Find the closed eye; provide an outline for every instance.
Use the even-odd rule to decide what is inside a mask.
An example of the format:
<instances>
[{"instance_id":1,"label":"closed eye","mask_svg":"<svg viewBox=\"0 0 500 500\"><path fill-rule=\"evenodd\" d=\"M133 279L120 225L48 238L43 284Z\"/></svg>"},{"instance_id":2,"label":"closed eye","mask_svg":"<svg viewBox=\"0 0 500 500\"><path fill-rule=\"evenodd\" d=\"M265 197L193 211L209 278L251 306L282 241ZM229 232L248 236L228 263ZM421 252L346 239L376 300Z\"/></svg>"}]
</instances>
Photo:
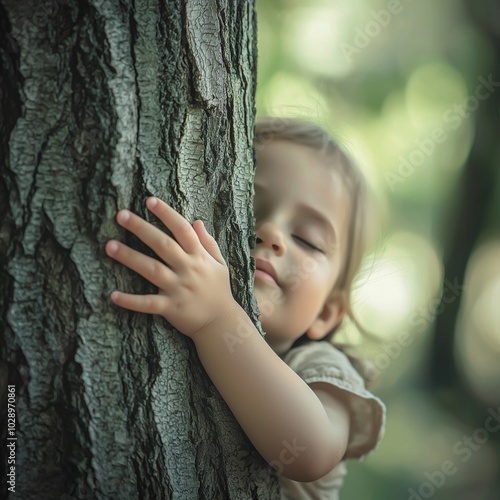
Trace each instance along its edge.
<instances>
[{"instance_id":1,"label":"closed eye","mask_svg":"<svg viewBox=\"0 0 500 500\"><path fill-rule=\"evenodd\" d=\"M319 252L323 252L321 249L312 244L306 240L296 235L292 235L295 239L299 241L303 244L314 250Z\"/></svg>"}]
</instances>

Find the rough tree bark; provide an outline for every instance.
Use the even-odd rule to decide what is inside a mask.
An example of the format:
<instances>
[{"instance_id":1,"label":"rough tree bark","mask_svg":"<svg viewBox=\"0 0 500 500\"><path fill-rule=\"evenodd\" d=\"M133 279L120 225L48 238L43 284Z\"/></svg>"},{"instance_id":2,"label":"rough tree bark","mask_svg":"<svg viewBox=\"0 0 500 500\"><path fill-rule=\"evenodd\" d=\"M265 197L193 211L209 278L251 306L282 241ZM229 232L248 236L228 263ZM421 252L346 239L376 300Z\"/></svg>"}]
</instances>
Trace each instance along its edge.
<instances>
[{"instance_id":1,"label":"rough tree bark","mask_svg":"<svg viewBox=\"0 0 500 500\"><path fill-rule=\"evenodd\" d=\"M144 199L151 193L164 199L192 221L200 217L219 242L231 269L233 292L255 321L256 307L251 292L250 247L253 230L252 205L253 154L252 147L256 58L254 2L179 0L52 0L48 1L0 0L0 128L0 198L1 318L2 466L15 453L15 498L60 499L78 498L131 499L135 498L212 499L278 498L278 486L272 470L257 454L202 369L191 342L161 320L115 309L107 298L113 288L144 291L148 286L106 258L103 248L108 238L130 238L113 221L118 209L127 207L144 215ZM7 418L6 386L15 391L15 430ZM14 430L17 441L8 440L7 431ZM6 485L8 468L2 471L2 486Z\"/></svg>"}]
</instances>

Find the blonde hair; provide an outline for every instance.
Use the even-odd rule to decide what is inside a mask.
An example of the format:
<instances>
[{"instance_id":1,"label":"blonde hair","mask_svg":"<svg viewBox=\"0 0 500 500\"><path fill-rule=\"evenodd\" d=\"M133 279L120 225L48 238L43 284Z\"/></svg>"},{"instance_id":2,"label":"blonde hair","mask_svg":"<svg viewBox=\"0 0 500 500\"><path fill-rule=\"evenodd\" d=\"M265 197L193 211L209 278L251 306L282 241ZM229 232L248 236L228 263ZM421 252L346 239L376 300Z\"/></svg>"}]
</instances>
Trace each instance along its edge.
<instances>
[{"instance_id":1,"label":"blonde hair","mask_svg":"<svg viewBox=\"0 0 500 500\"><path fill-rule=\"evenodd\" d=\"M351 320L361 332L366 333L353 314L351 300L351 295L354 278L360 267L363 256L368 246L369 234L368 226L369 212L369 197L367 183L360 169L341 147L329 134L316 124L296 119L272 117L261 117L256 119L255 134L255 148L258 149L275 140L283 140L306 146L325 154L334 168L338 169L350 198L351 217L349 226L348 239L344 265L333 290L339 293L347 314ZM339 325L325 336L324 340L331 340ZM306 339L301 337L294 346L302 344Z\"/></svg>"}]
</instances>

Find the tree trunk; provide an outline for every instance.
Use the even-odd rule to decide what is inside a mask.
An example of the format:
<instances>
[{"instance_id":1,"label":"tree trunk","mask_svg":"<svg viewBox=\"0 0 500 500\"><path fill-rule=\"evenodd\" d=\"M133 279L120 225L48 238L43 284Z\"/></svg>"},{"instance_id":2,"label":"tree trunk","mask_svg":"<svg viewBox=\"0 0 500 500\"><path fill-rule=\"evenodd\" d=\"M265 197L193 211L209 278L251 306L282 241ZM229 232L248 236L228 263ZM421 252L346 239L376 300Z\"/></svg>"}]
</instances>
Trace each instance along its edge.
<instances>
[{"instance_id":1,"label":"tree trunk","mask_svg":"<svg viewBox=\"0 0 500 500\"><path fill-rule=\"evenodd\" d=\"M467 265L471 255L483 236L498 233L498 215L492 212L495 189L500 180L498 161L500 150L498 143L498 116L500 108L500 92L494 89L487 99L480 100L475 116L475 134L470 153L467 159L459 186L442 226L444 253L445 279L448 283L464 284ZM484 419L483 405L465 386L455 359L455 332L463 295L459 292L457 299L448 304L444 298L440 306L442 313L436 316L428 381L430 386L441 391L444 403L450 407L452 414L456 415L457 409L463 406L464 398L470 398L470 408L479 402L477 418ZM469 0L464 0L463 5L477 29L489 43L493 54L500 54L500 6L493 1L489 0L484 4ZM498 81L500 74L500 59L496 57L484 57L478 65L481 76ZM454 398L450 396L450 392L454 392Z\"/></svg>"},{"instance_id":2,"label":"tree trunk","mask_svg":"<svg viewBox=\"0 0 500 500\"><path fill-rule=\"evenodd\" d=\"M252 213L254 92L256 67L255 18L253 2L179 0L157 1L0 0L1 99L0 180L1 336L2 448L2 487L16 488L11 498L59 499L82 498L116 499L279 498L278 486L272 470L254 449L201 367L192 343L163 320L115 309L107 297L114 288L143 293L149 286L105 256L104 243L117 237L140 249L139 243L120 229L113 220L118 209L127 207L145 216L144 201L150 193L167 201L191 222L200 217L218 241L231 269L233 293L256 321L256 306L251 293L250 242L254 231Z\"/></svg>"}]
</instances>

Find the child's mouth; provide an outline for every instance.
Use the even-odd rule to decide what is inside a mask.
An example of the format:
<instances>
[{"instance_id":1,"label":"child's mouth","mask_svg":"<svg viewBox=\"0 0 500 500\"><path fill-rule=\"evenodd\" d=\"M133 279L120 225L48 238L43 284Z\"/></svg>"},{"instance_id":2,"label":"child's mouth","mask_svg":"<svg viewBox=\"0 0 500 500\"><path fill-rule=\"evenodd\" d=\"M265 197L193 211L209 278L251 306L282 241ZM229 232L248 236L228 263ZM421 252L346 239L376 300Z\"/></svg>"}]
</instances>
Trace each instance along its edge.
<instances>
[{"instance_id":1,"label":"child's mouth","mask_svg":"<svg viewBox=\"0 0 500 500\"><path fill-rule=\"evenodd\" d=\"M255 277L260 279L273 285L278 286L277 282L275 280L271 275L264 271L260 269L256 269L254 273Z\"/></svg>"}]
</instances>

